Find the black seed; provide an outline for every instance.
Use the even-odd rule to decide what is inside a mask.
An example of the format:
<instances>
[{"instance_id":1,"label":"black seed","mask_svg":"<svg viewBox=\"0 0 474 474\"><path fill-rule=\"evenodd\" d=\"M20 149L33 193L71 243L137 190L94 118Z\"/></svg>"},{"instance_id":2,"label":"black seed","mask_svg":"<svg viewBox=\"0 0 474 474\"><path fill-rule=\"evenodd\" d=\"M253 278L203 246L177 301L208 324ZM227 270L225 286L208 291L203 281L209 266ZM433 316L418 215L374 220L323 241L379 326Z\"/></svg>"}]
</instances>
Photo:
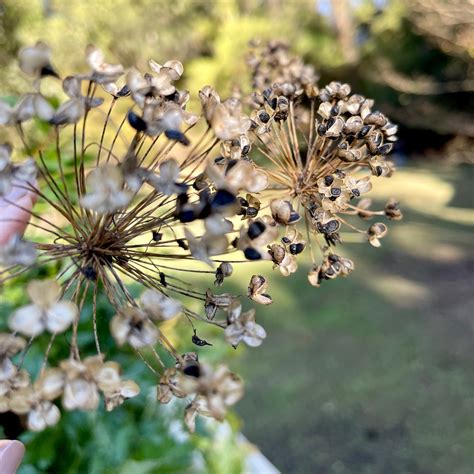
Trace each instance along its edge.
<instances>
[{"instance_id":1,"label":"black seed","mask_svg":"<svg viewBox=\"0 0 474 474\"><path fill-rule=\"evenodd\" d=\"M297 244L292 244L289 246L289 250L292 255L296 255L300 253L304 250L305 246L301 243L295 243Z\"/></svg>"},{"instance_id":2,"label":"black seed","mask_svg":"<svg viewBox=\"0 0 474 474\"><path fill-rule=\"evenodd\" d=\"M277 98L273 98L271 102L270 103L271 108L275 110L277 106Z\"/></svg>"},{"instance_id":3,"label":"black seed","mask_svg":"<svg viewBox=\"0 0 474 474\"><path fill-rule=\"evenodd\" d=\"M59 76L50 64L45 65L47 66L42 67L40 74L42 77L47 76L52 76L58 78L59 78Z\"/></svg>"},{"instance_id":4,"label":"black seed","mask_svg":"<svg viewBox=\"0 0 474 474\"><path fill-rule=\"evenodd\" d=\"M211 346L213 345L207 342L207 341L200 338L195 334L192 337L192 341L195 345L200 346L202 346L200 347L208 345Z\"/></svg>"},{"instance_id":5,"label":"black seed","mask_svg":"<svg viewBox=\"0 0 474 474\"><path fill-rule=\"evenodd\" d=\"M140 117L132 111L130 111L127 117L130 124L135 130L140 131L144 131L147 129L147 125L145 121Z\"/></svg>"},{"instance_id":6,"label":"black seed","mask_svg":"<svg viewBox=\"0 0 474 474\"><path fill-rule=\"evenodd\" d=\"M214 163L219 165L220 164L226 163L225 162L225 158L223 156L219 156L214 159Z\"/></svg>"},{"instance_id":7,"label":"black seed","mask_svg":"<svg viewBox=\"0 0 474 474\"><path fill-rule=\"evenodd\" d=\"M331 195L337 197L341 195L341 189L337 187L335 187L331 189Z\"/></svg>"},{"instance_id":8,"label":"black seed","mask_svg":"<svg viewBox=\"0 0 474 474\"><path fill-rule=\"evenodd\" d=\"M352 190L352 194L356 197L360 197L361 194L360 191L356 188Z\"/></svg>"},{"instance_id":9,"label":"black seed","mask_svg":"<svg viewBox=\"0 0 474 474\"><path fill-rule=\"evenodd\" d=\"M382 155L385 155L389 153L392 149L392 144L388 143L378 147L377 152Z\"/></svg>"},{"instance_id":10,"label":"black seed","mask_svg":"<svg viewBox=\"0 0 474 474\"><path fill-rule=\"evenodd\" d=\"M180 222L185 223L193 222L196 218L197 218L195 213L194 210L190 209L179 212L177 216Z\"/></svg>"},{"instance_id":11,"label":"black seed","mask_svg":"<svg viewBox=\"0 0 474 474\"><path fill-rule=\"evenodd\" d=\"M199 378L201 374L200 367L197 363L192 363L188 365L186 365L183 369L183 373L186 375L194 377Z\"/></svg>"},{"instance_id":12,"label":"black seed","mask_svg":"<svg viewBox=\"0 0 474 474\"><path fill-rule=\"evenodd\" d=\"M324 177L324 181L326 186L330 186L333 182L334 181L334 177L330 175L328 175Z\"/></svg>"},{"instance_id":13,"label":"black seed","mask_svg":"<svg viewBox=\"0 0 474 474\"><path fill-rule=\"evenodd\" d=\"M339 256L335 254L332 254L328 256L329 261L334 262L332 263L339 261Z\"/></svg>"},{"instance_id":14,"label":"black seed","mask_svg":"<svg viewBox=\"0 0 474 474\"><path fill-rule=\"evenodd\" d=\"M318 133L320 136L324 136L326 134L327 130L326 126L324 124L320 124L318 127Z\"/></svg>"},{"instance_id":15,"label":"black seed","mask_svg":"<svg viewBox=\"0 0 474 474\"><path fill-rule=\"evenodd\" d=\"M250 239L252 240L256 238L262 234L265 230L266 227L264 223L260 221L256 221L251 224L247 232Z\"/></svg>"},{"instance_id":16,"label":"black seed","mask_svg":"<svg viewBox=\"0 0 474 474\"><path fill-rule=\"evenodd\" d=\"M189 139L180 131L176 130L166 130L165 132L165 136L170 139L178 142L186 146L188 146L190 143Z\"/></svg>"},{"instance_id":17,"label":"black seed","mask_svg":"<svg viewBox=\"0 0 474 474\"><path fill-rule=\"evenodd\" d=\"M163 234L157 231L152 231L152 237L153 241L158 242L162 239L163 235Z\"/></svg>"},{"instance_id":18,"label":"black seed","mask_svg":"<svg viewBox=\"0 0 474 474\"><path fill-rule=\"evenodd\" d=\"M242 149L241 151L242 155L247 155L249 153L250 149L250 145L245 145Z\"/></svg>"},{"instance_id":19,"label":"black seed","mask_svg":"<svg viewBox=\"0 0 474 474\"><path fill-rule=\"evenodd\" d=\"M334 105L331 109L330 111L330 115L333 116L334 116L338 115L339 111L339 107L338 105Z\"/></svg>"},{"instance_id":20,"label":"black seed","mask_svg":"<svg viewBox=\"0 0 474 474\"><path fill-rule=\"evenodd\" d=\"M249 260L260 260L262 257L260 253L255 249L251 247L249 247L245 249L244 253L245 257Z\"/></svg>"},{"instance_id":21,"label":"black seed","mask_svg":"<svg viewBox=\"0 0 474 474\"><path fill-rule=\"evenodd\" d=\"M358 134L358 138L363 138L368 134L371 129L371 127L370 125L366 125L364 126L363 126L361 130L360 130Z\"/></svg>"},{"instance_id":22,"label":"black seed","mask_svg":"<svg viewBox=\"0 0 474 474\"><path fill-rule=\"evenodd\" d=\"M376 176L380 177L381 176L383 172L383 168L379 165L375 167L376 175Z\"/></svg>"},{"instance_id":23,"label":"black seed","mask_svg":"<svg viewBox=\"0 0 474 474\"><path fill-rule=\"evenodd\" d=\"M327 233L329 233L329 234L334 232L338 229L340 225L338 221L336 220L331 220L324 226Z\"/></svg>"},{"instance_id":24,"label":"black seed","mask_svg":"<svg viewBox=\"0 0 474 474\"><path fill-rule=\"evenodd\" d=\"M252 218L257 216L258 214L258 209L257 209L253 207L248 207L246 213L247 216Z\"/></svg>"},{"instance_id":25,"label":"black seed","mask_svg":"<svg viewBox=\"0 0 474 474\"><path fill-rule=\"evenodd\" d=\"M327 120L326 125L327 130L328 130L334 125L335 121L336 120L332 117Z\"/></svg>"},{"instance_id":26,"label":"black seed","mask_svg":"<svg viewBox=\"0 0 474 474\"><path fill-rule=\"evenodd\" d=\"M270 115L266 112L264 111L259 113L259 118L261 122L266 123L270 120Z\"/></svg>"},{"instance_id":27,"label":"black seed","mask_svg":"<svg viewBox=\"0 0 474 474\"><path fill-rule=\"evenodd\" d=\"M300 215L298 213L293 211L292 213L291 211L290 217L288 221L289 225L290 224L294 223L300 219Z\"/></svg>"},{"instance_id":28,"label":"black seed","mask_svg":"<svg viewBox=\"0 0 474 474\"><path fill-rule=\"evenodd\" d=\"M281 239L283 243L287 245L291 243L289 242L291 242L289 238L285 236L286 237L282 237L282 239Z\"/></svg>"},{"instance_id":29,"label":"black seed","mask_svg":"<svg viewBox=\"0 0 474 474\"><path fill-rule=\"evenodd\" d=\"M234 203L236 201L236 197L230 192L226 190L218 190L214 195L211 200L210 207L211 205L211 209L216 209L218 208L227 206Z\"/></svg>"}]
</instances>

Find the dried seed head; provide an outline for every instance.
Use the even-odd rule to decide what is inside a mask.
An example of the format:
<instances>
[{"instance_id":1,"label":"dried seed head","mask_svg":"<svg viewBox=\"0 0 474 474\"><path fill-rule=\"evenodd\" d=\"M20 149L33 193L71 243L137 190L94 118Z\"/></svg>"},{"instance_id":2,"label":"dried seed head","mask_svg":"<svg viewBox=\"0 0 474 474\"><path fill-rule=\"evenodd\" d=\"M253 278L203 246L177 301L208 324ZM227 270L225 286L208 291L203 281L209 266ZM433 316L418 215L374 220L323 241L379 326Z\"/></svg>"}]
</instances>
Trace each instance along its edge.
<instances>
[{"instance_id":1,"label":"dried seed head","mask_svg":"<svg viewBox=\"0 0 474 474\"><path fill-rule=\"evenodd\" d=\"M402 212L399 205L398 201L392 198L386 204L384 210L385 214L389 219L394 220L401 220L403 216Z\"/></svg>"},{"instance_id":2,"label":"dried seed head","mask_svg":"<svg viewBox=\"0 0 474 474\"><path fill-rule=\"evenodd\" d=\"M381 245L379 239L383 238L386 234L388 230L385 224L379 222L374 224L370 226L367 232L367 238L370 244L375 247L380 247Z\"/></svg>"}]
</instances>

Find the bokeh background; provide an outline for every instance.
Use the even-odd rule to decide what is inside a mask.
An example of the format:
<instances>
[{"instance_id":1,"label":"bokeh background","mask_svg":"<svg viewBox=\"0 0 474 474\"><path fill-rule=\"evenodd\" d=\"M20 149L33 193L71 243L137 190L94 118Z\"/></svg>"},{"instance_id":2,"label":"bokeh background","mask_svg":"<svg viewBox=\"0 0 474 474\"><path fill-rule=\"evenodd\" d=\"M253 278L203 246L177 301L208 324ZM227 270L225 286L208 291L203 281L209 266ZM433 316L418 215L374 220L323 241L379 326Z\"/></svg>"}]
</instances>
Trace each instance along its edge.
<instances>
[{"instance_id":1,"label":"bokeh background","mask_svg":"<svg viewBox=\"0 0 474 474\"><path fill-rule=\"evenodd\" d=\"M283 39L319 71L321 84L336 79L350 82L354 90L375 99L379 108L401 126L394 157L399 169L395 176L376 185L373 196L382 203L394 195L400 200L406 219L392 225L381 250L356 243L345 245L345 254L356 262L356 271L347 279L331 281L316 290L307 283L305 268L288 280L274 272L270 290L276 304L258 310L269 337L260 348L231 350L216 345L209 359L229 358L231 367L246 379L246 395L225 425L202 424L194 437L183 432L178 407L156 407L151 392L128 402L111 415L73 413L64 417L59 427L37 435L16 433L29 447L21 473L184 473L188 472L231 473L246 472L246 460L256 449L243 440L241 432L283 473L385 473L468 474L474 471L474 256L472 250L474 231L473 190L474 96L474 4L472 0L260 0L196 1L174 0L4 0L0 4L0 97L10 97L25 91L28 84L19 75L15 60L18 48L42 39L53 47L54 61L64 71L84 70L83 50L92 41L126 66L137 64L144 68L147 60L180 59L186 67L182 86L193 93L210 83L224 96L236 85L248 90L250 82L245 57L249 39ZM0 296L1 315L25 298L20 288L7 287ZM124 354L116 354L131 375L147 380L140 366ZM254 266L239 271L234 286L242 292L250 274L259 272ZM265 474L268 466L253 471ZM104 320L109 315L104 301Z\"/></svg>"}]
</instances>

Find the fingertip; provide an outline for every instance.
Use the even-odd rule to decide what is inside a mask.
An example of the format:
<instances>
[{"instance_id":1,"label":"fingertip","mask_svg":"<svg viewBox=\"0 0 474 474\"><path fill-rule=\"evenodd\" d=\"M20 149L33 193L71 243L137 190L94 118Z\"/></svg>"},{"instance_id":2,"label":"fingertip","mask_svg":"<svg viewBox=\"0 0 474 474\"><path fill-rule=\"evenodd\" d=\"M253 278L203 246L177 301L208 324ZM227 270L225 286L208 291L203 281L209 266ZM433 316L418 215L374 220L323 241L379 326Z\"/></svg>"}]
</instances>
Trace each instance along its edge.
<instances>
[{"instance_id":1,"label":"fingertip","mask_svg":"<svg viewBox=\"0 0 474 474\"><path fill-rule=\"evenodd\" d=\"M31 196L28 194L19 199L15 204L11 204L5 207L0 208L0 245L6 245L15 234L23 235L31 217L31 211L34 204Z\"/></svg>"},{"instance_id":2,"label":"fingertip","mask_svg":"<svg viewBox=\"0 0 474 474\"><path fill-rule=\"evenodd\" d=\"M25 452L25 446L20 441L14 440L0 440L0 474L15 474L20 464Z\"/></svg>"}]
</instances>

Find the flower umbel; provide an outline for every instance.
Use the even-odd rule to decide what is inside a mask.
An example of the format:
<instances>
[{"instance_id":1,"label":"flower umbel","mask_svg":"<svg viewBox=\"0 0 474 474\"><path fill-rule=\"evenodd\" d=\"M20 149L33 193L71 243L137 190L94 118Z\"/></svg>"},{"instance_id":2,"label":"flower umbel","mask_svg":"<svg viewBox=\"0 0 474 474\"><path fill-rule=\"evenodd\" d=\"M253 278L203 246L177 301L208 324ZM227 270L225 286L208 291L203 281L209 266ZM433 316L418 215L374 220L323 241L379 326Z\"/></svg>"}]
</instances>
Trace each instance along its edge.
<instances>
[{"instance_id":1,"label":"flower umbel","mask_svg":"<svg viewBox=\"0 0 474 474\"><path fill-rule=\"evenodd\" d=\"M314 72L298 58L291 56L285 46L277 42L272 42L255 48L249 60L256 90L250 98L254 106L250 136L254 150L259 152L270 165L267 170L269 184L266 193L270 200L271 218L267 215L267 227L273 219L273 226L284 230L280 242L270 243L268 250L272 260L285 276L297 270L296 257L307 248L310 252L312 265L308 280L317 287L322 280L348 275L354 265L334 254L334 247L343 241L345 233L354 232L365 235L370 244L377 247L381 245L380 240L387 232L387 226L381 222L371 225L368 230L360 229L354 219L358 217L369 219L375 216L384 216L396 221L402 217L398 203L394 200L389 201L383 210L372 210L365 196L371 189L373 179L391 176L395 168L388 157L396 140L397 126L393 124L379 111L374 108L374 101L358 94L352 94L349 84L333 82L319 90ZM252 253L251 258L268 258L260 250L259 255Z\"/></svg>"},{"instance_id":2,"label":"flower umbel","mask_svg":"<svg viewBox=\"0 0 474 474\"><path fill-rule=\"evenodd\" d=\"M267 174L248 160L236 164L231 171L215 170L209 160L250 127L250 120L234 101L203 103L202 118L185 110L190 93L176 89L175 83L183 73L183 65L175 59L161 64L150 60L150 72L144 73L109 62L97 47L89 45L85 53L90 73L66 76L62 81L51 63L51 52L44 43L20 51L20 69L34 80L34 91L20 98L14 107L0 101L0 124L10 127L19 146L0 145L0 198L15 206L15 190L33 193L43 208L31 211L32 240L24 240L16 234L0 248L1 265L0 283L4 284L31 269L56 262L58 270L55 279L31 280L25 288L31 303L13 311L8 320L9 329L30 339L30 344L12 335L2 334L0 408L27 415L29 429L40 430L57 423L60 412L54 401L61 398L63 410L95 410L102 395L107 409L111 410L140 391L136 382L121 379L119 364L105 360L97 327L98 298L104 294L116 313L109 323L110 331L118 346L130 345L160 379L171 369L164 367L159 351L167 353L176 361L177 367L184 367L184 359L159 327L163 322L180 317L188 324L191 342L201 347L213 345L197 336L196 323L211 324L224 330L228 325L227 317L211 319L190 309L188 301L207 301L206 293L188 284L182 277L196 272L216 279L216 286L232 274L232 265L218 257L236 251L230 244L239 230L231 220L239 210L238 193L244 188L258 193L266 187ZM35 378L19 367L34 340L50 337L42 368ZM41 91L44 76L54 76L68 99L55 109ZM62 341L56 335L66 332L70 344L69 357L52 368L48 361L51 348ZM80 326L89 313L97 354L84 354L80 344ZM29 133L38 119L49 124L46 143L39 145L29 141ZM133 280L145 289L136 299L127 286ZM219 403L219 408L210 408L210 413L221 419L227 402ZM126 85L120 89L117 83L125 75Z\"/></svg>"}]
</instances>

